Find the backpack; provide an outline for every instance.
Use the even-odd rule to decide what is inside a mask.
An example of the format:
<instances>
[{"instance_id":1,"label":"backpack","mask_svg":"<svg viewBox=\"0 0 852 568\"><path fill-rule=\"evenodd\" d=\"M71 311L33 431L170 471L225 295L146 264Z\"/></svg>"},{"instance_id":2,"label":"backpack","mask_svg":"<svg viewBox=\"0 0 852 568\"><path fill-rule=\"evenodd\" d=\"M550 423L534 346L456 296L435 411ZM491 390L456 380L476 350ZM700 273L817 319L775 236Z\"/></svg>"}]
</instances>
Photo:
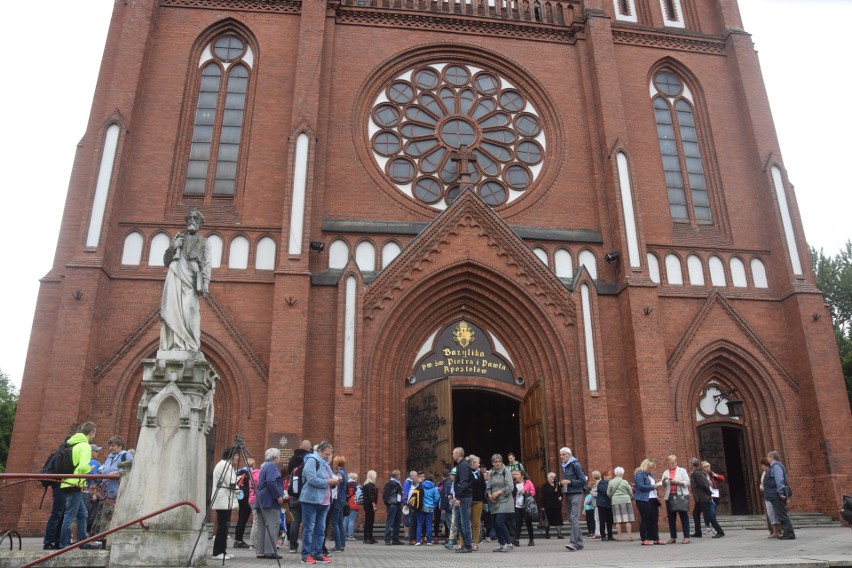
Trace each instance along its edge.
<instances>
[{"instance_id":1,"label":"backpack","mask_svg":"<svg viewBox=\"0 0 852 568\"><path fill-rule=\"evenodd\" d=\"M288 478L288 485L287 492L290 497L298 500L302 489L301 476L302 467L298 466L291 472Z\"/></svg>"},{"instance_id":2,"label":"backpack","mask_svg":"<svg viewBox=\"0 0 852 568\"><path fill-rule=\"evenodd\" d=\"M416 510L420 510L422 506L422 492L419 487L411 490L408 497L407 504L411 509Z\"/></svg>"},{"instance_id":3,"label":"backpack","mask_svg":"<svg viewBox=\"0 0 852 568\"><path fill-rule=\"evenodd\" d=\"M293 469L288 478L287 494L297 502L302 491L302 472L303 466L298 466ZM319 471L320 466L319 461L314 458L316 462L316 470Z\"/></svg>"},{"instance_id":4,"label":"backpack","mask_svg":"<svg viewBox=\"0 0 852 568\"><path fill-rule=\"evenodd\" d=\"M539 509L536 502L534 498L527 494L525 497L524 510L525 518L532 522L538 522L540 517Z\"/></svg>"},{"instance_id":5,"label":"backpack","mask_svg":"<svg viewBox=\"0 0 852 568\"><path fill-rule=\"evenodd\" d=\"M41 474L60 474L69 475L74 473L75 466L73 463L73 447L77 444L70 444L63 442L55 451L50 454L40 471ZM41 483L46 488L59 482L55 480L42 480Z\"/></svg>"}]
</instances>

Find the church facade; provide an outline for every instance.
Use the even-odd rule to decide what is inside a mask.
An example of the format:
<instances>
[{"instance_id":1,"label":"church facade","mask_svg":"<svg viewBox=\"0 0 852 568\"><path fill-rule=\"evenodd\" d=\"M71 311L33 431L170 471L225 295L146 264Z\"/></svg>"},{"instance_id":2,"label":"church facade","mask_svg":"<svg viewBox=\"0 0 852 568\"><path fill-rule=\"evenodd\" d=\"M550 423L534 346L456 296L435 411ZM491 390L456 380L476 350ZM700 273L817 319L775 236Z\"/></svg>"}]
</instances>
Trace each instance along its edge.
<instances>
[{"instance_id":1,"label":"church facade","mask_svg":"<svg viewBox=\"0 0 852 568\"><path fill-rule=\"evenodd\" d=\"M354 472L378 471L380 481L394 468L442 472L455 445L484 457L513 451L538 483L558 465L558 448L569 445L587 469L635 468L644 457L699 456L727 475L721 513L759 513L759 460L771 449L781 453L797 493L792 510L835 513L839 497L850 484L852 424L828 310L815 284L794 193L775 134L756 53L733 0L142 0L116 3L90 119L75 160L55 261L41 285L8 466L9 472L35 471L71 424L94 420L101 440L118 433L135 445L142 362L157 352L165 251L191 206L200 208L213 257L210 293L201 301L202 351L218 375L210 462L240 433L255 457L271 446L293 451L303 438L332 441ZM8 498L5 520L37 533L47 516L38 509L39 487Z\"/></svg>"}]
</instances>

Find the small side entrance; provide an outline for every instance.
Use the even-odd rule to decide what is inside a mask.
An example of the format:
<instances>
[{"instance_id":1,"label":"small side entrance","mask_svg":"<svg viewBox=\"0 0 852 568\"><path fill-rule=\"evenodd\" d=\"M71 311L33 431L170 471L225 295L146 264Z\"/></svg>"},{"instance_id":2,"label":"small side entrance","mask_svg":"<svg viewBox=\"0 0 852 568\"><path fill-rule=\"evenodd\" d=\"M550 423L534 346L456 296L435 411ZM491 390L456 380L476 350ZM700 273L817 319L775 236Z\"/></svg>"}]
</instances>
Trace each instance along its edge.
<instances>
[{"instance_id":1,"label":"small side entrance","mask_svg":"<svg viewBox=\"0 0 852 568\"><path fill-rule=\"evenodd\" d=\"M726 479L720 486L720 502L718 508L718 515L746 515L755 513L756 509L752 497L752 489L753 477L749 471L744 428L738 425L718 424L704 426L699 428L699 451L701 459L709 462L713 471L724 475Z\"/></svg>"}]
</instances>

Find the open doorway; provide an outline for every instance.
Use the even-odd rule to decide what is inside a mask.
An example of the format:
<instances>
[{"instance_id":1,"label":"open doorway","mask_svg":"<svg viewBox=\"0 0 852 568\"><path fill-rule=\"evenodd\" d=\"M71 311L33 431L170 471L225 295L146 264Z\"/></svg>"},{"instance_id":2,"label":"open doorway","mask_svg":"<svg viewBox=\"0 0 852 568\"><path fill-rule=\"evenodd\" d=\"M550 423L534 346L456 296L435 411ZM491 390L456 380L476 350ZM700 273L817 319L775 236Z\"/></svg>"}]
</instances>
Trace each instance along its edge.
<instances>
[{"instance_id":1,"label":"open doorway","mask_svg":"<svg viewBox=\"0 0 852 568\"><path fill-rule=\"evenodd\" d=\"M743 426L717 423L699 428L699 452L702 460L710 462L712 470L725 476L725 482L719 485L720 499L718 510L719 515L748 515L756 512L752 497L752 477L749 473L747 451Z\"/></svg>"},{"instance_id":2,"label":"open doorway","mask_svg":"<svg viewBox=\"0 0 852 568\"><path fill-rule=\"evenodd\" d=\"M520 403L516 400L490 391L479 389L453 389L453 446L461 446L467 454L474 454L480 457L484 467L490 466L490 456L499 452L506 461L506 453L513 452L520 461L521 454L520 417Z\"/></svg>"}]
</instances>

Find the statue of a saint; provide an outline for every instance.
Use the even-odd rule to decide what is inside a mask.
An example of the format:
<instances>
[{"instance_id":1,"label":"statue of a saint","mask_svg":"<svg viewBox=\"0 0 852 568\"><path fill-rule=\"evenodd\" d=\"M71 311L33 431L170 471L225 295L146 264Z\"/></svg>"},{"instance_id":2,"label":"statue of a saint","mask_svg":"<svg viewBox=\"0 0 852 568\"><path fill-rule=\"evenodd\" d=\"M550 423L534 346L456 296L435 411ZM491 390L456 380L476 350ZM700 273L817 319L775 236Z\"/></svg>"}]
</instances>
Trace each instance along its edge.
<instances>
[{"instance_id":1,"label":"statue of a saint","mask_svg":"<svg viewBox=\"0 0 852 568\"><path fill-rule=\"evenodd\" d=\"M199 355L201 342L199 296L207 294L211 275L211 252L206 238L197 233L205 221L202 213L196 208L191 208L186 216L186 231L177 233L164 255L164 263L168 270L163 291L160 312L161 329L160 334L160 350L175 351L187 351Z\"/></svg>"}]
</instances>

